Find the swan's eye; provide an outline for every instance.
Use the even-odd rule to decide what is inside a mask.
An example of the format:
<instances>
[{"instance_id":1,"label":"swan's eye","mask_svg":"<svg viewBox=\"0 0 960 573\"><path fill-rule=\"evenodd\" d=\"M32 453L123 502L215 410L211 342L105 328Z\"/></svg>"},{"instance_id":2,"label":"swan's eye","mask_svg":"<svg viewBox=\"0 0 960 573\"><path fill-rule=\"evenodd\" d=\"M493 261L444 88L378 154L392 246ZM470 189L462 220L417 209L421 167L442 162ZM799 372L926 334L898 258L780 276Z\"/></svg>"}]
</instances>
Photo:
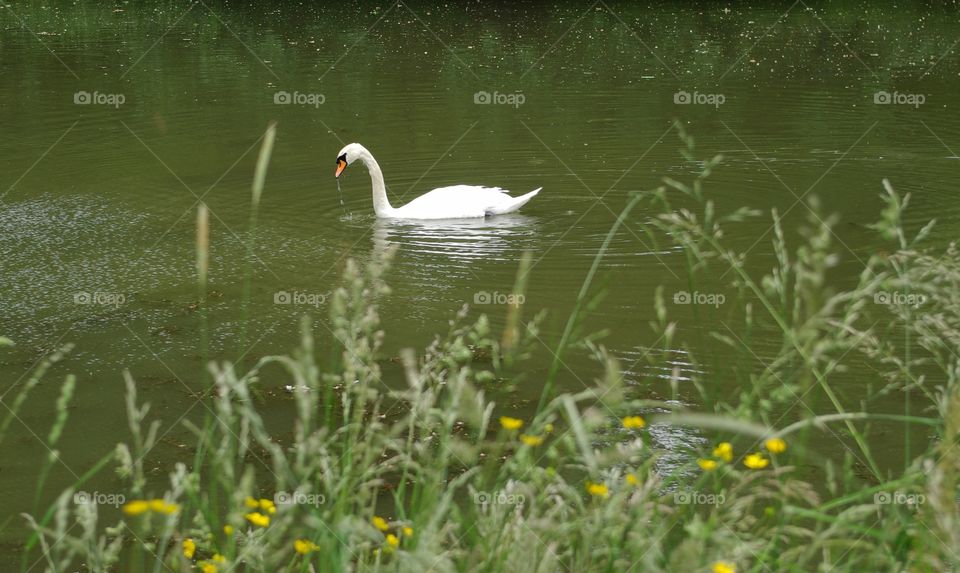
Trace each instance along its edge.
<instances>
[{"instance_id":1,"label":"swan's eye","mask_svg":"<svg viewBox=\"0 0 960 573\"><path fill-rule=\"evenodd\" d=\"M344 154L337 158L337 163L338 165L340 161L343 161L345 163L347 163L346 156L345 152Z\"/></svg>"}]
</instances>

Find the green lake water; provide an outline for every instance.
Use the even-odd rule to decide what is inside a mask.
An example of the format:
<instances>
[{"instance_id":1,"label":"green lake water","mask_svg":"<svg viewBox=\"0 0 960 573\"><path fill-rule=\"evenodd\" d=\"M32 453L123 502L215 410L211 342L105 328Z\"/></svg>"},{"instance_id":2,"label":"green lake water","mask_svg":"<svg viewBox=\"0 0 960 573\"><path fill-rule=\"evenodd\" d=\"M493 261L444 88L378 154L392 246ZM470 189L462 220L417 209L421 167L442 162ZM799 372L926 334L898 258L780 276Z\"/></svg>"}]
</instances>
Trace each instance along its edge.
<instances>
[{"instance_id":1,"label":"green lake water","mask_svg":"<svg viewBox=\"0 0 960 573\"><path fill-rule=\"evenodd\" d=\"M960 151L958 9L885 3L781 4L490 3L406 4L208 3L16 3L0 8L0 332L18 344L0 352L0 396L7 405L37 361L67 342L76 347L37 387L0 449L1 539L11 552L23 535L21 512L30 512L62 376L76 374L78 386L41 507L127 436L122 370L128 369L161 425L162 439L149 461L157 480L194 451L182 420L202 421L200 331L194 259L195 211L200 198L211 211L210 357L248 364L297 346L300 315L312 314L318 340L330 339L327 301L349 256L364 261L394 244L398 249L381 311L386 337L384 368L388 385L404 383L394 358L403 347L423 348L466 303L501 330L507 307L482 301L510 293L522 252L534 253L523 313L548 312L537 346L515 391L498 397L504 411L528 417L536 405L556 342L598 248L632 192L657 188L663 177L688 180L701 165L683 160L673 121L682 121L704 159L721 152L726 159L704 186L721 211L749 205L766 215L730 228L727 241L751 252L747 267L756 274L773 267L769 209L784 213L790 240L810 213L800 198L819 197L824 212L840 214L835 236L842 257L831 280L849 287L880 243L866 225L878 219L882 177L913 197L906 225L915 231L933 216L941 221L931 241L942 244L958 236ZM684 381L696 374L720 396L735 397L739 383L701 332L741 322L736 305L700 306L672 304L673 294L686 290L683 251L653 246L640 224L654 213L641 204L612 242L594 289L605 294L583 328L608 331L603 341L620 361L628 382L646 397L671 398L670 374ZM354 164L341 179L342 206L333 174L337 150L353 140L368 146L381 165L395 207L433 188L458 183L500 186L519 193L543 186L542 193L515 215L468 222L396 223L375 220L366 169ZM252 173L261 136L274 119L279 130L256 226L250 309L241 309ZM679 332L677 347L654 369L642 357L659 343L650 328L655 290L662 285ZM832 377L844 403L857 408L878 376L853 365ZM559 385L573 391L591 383L601 368L580 348L565 357ZM293 407L282 388L288 379L263 377L264 411L281 433ZM677 455L705 438L692 431L653 427L654 440ZM902 464L903 439L894 426L885 435L886 464ZM752 343L760 369L780 340L758 335ZM85 487L90 491L118 491L122 482L107 470ZM698 342L710 366L694 366L680 344ZM733 295L730 276L717 273L714 293ZM697 392L681 387L678 399L697 407ZM899 398L891 395L875 406L897 410ZM825 444L823 455L840 456L844 448ZM298 304L278 304L284 293L297 294Z\"/></svg>"}]
</instances>

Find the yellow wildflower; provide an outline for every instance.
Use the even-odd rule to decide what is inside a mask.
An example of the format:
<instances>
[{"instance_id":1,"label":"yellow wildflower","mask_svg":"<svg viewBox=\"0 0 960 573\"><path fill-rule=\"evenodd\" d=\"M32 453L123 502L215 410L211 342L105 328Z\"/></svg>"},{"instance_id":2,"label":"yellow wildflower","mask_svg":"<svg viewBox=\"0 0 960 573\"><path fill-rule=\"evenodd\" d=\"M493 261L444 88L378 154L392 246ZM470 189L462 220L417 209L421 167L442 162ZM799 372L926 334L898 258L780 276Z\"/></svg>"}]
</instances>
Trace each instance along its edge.
<instances>
[{"instance_id":1,"label":"yellow wildflower","mask_svg":"<svg viewBox=\"0 0 960 573\"><path fill-rule=\"evenodd\" d=\"M217 563L225 563L226 561L225 557L219 553L215 553L212 557L211 560Z\"/></svg>"},{"instance_id":2,"label":"yellow wildflower","mask_svg":"<svg viewBox=\"0 0 960 573\"><path fill-rule=\"evenodd\" d=\"M786 449L786 443L783 439L779 438L770 438L772 439L767 439L764 443L765 448L770 452L774 454L778 454L784 452Z\"/></svg>"},{"instance_id":3,"label":"yellow wildflower","mask_svg":"<svg viewBox=\"0 0 960 573\"><path fill-rule=\"evenodd\" d=\"M176 504L168 503L162 499L155 499L151 500L133 500L125 504L122 509L127 515L134 516L140 515L149 511L168 515L177 512L180 507Z\"/></svg>"},{"instance_id":4,"label":"yellow wildflower","mask_svg":"<svg viewBox=\"0 0 960 573\"><path fill-rule=\"evenodd\" d=\"M734 564L724 561L715 561L711 567L712 573L736 573L736 567Z\"/></svg>"},{"instance_id":5,"label":"yellow wildflower","mask_svg":"<svg viewBox=\"0 0 960 573\"><path fill-rule=\"evenodd\" d=\"M136 516L147 512L150 508L149 503L144 500L133 500L125 504L122 509L125 514L132 516Z\"/></svg>"},{"instance_id":6,"label":"yellow wildflower","mask_svg":"<svg viewBox=\"0 0 960 573\"><path fill-rule=\"evenodd\" d=\"M539 436L529 435L525 434L521 434L520 439L524 444L531 447L535 447L541 445L543 442L544 438Z\"/></svg>"},{"instance_id":7,"label":"yellow wildflower","mask_svg":"<svg viewBox=\"0 0 960 573\"><path fill-rule=\"evenodd\" d=\"M387 544L390 549L396 549L400 543L399 539L396 535L392 534L386 534L386 540Z\"/></svg>"},{"instance_id":8,"label":"yellow wildflower","mask_svg":"<svg viewBox=\"0 0 960 573\"><path fill-rule=\"evenodd\" d=\"M644 419L640 416L627 416L622 419L623 426L627 429L640 429L645 427L646 423Z\"/></svg>"},{"instance_id":9,"label":"yellow wildflower","mask_svg":"<svg viewBox=\"0 0 960 573\"><path fill-rule=\"evenodd\" d=\"M234 531L234 527L232 525L226 524L228 525L224 525L223 530L226 535L233 535Z\"/></svg>"},{"instance_id":10,"label":"yellow wildflower","mask_svg":"<svg viewBox=\"0 0 960 573\"><path fill-rule=\"evenodd\" d=\"M763 455L759 453L756 453L748 455L744 458L744 464L747 468L754 469L761 469L765 468L769 464L769 460L763 457Z\"/></svg>"},{"instance_id":11,"label":"yellow wildflower","mask_svg":"<svg viewBox=\"0 0 960 573\"><path fill-rule=\"evenodd\" d=\"M544 429L546 433L552 433L554 430L554 426L552 423L549 423L545 424Z\"/></svg>"},{"instance_id":12,"label":"yellow wildflower","mask_svg":"<svg viewBox=\"0 0 960 573\"><path fill-rule=\"evenodd\" d=\"M515 418L505 416L501 416L499 419L500 424L504 429L512 431L520 429L524 424L523 420Z\"/></svg>"},{"instance_id":13,"label":"yellow wildflower","mask_svg":"<svg viewBox=\"0 0 960 573\"><path fill-rule=\"evenodd\" d=\"M254 498L250 496L247 496L244 501L244 503L247 507L251 509L255 509L259 508L259 502Z\"/></svg>"},{"instance_id":14,"label":"yellow wildflower","mask_svg":"<svg viewBox=\"0 0 960 573\"><path fill-rule=\"evenodd\" d=\"M601 483L594 483L587 481L586 486L587 492L591 495L595 497L607 498L609 495L609 488L605 484Z\"/></svg>"},{"instance_id":15,"label":"yellow wildflower","mask_svg":"<svg viewBox=\"0 0 960 573\"><path fill-rule=\"evenodd\" d=\"M182 543L183 555L188 559L192 559L195 553L196 545L194 541L190 538L185 538Z\"/></svg>"},{"instance_id":16,"label":"yellow wildflower","mask_svg":"<svg viewBox=\"0 0 960 573\"><path fill-rule=\"evenodd\" d=\"M714 448L713 452L713 456L720 458L726 462L731 462L733 457L733 451L732 444L728 442L721 442Z\"/></svg>"},{"instance_id":17,"label":"yellow wildflower","mask_svg":"<svg viewBox=\"0 0 960 573\"><path fill-rule=\"evenodd\" d=\"M378 516L374 516L371 521L375 527L379 530L384 532L390 529L388 522L383 518Z\"/></svg>"},{"instance_id":18,"label":"yellow wildflower","mask_svg":"<svg viewBox=\"0 0 960 573\"><path fill-rule=\"evenodd\" d=\"M274 502L268 499L260 499L258 503L260 509L265 512L269 514L276 514L276 508Z\"/></svg>"},{"instance_id":19,"label":"yellow wildflower","mask_svg":"<svg viewBox=\"0 0 960 573\"><path fill-rule=\"evenodd\" d=\"M200 564L202 573L217 573L217 566L213 563L207 562L203 562Z\"/></svg>"},{"instance_id":20,"label":"yellow wildflower","mask_svg":"<svg viewBox=\"0 0 960 573\"><path fill-rule=\"evenodd\" d=\"M311 552L318 550L320 548L316 544L306 539L297 539L294 543L294 547L296 552L302 555L305 555Z\"/></svg>"},{"instance_id":21,"label":"yellow wildflower","mask_svg":"<svg viewBox=\"0 0 960 573\"><path fill-rule=\"evenodd\" d=\"M266 515L262 514L258 512L251 512L244 516L249 522L256 526L261 527L267 527L270 522L270 517Z\"/></svg>"},{"instance_id":22,"label":"yellow wildflower","mask_svg":"<svg viewBox=\"0 0 960 573\"><path fill-rule=\"evenodd\" d=\"M710 471L715 470L718 464L715 460L705 459L698 459L697 463L703 471Z\"/></svg>"},{"instance_id":23,"label":"yellow wildflower","mask_svg":"<svg viewBox=\"0 0 960 573\"><path fill-rule=\"evenodd\" d=\"M414 533L414 529L413 528L408 526L404 526L401 531L402 531L403 536L408 537L412 537Z\"/></svg>"},{"instance_id":24,"label":"yellow wildflower","mask_svg":"<svg viewBox=\"0 0 960 573\"><path fill-rule=\"evenodd\" d=\"M169 503L161 499L154 499L149 501L149 509L154 512L168 515L176 512L180 509L178 505Z\"/></svg>"},{"instance_id":25,"label":"yellow wildflower","mask_svg":"<svg viewBox=\"0 0 960 573\"><path fill-rule=\"evenodd\" d=\"M625 479L626 483L632 486L636 486L640 484L639 480L635 474L631 473L630 473L625 476Z\"/></svg>"}]
</instances>

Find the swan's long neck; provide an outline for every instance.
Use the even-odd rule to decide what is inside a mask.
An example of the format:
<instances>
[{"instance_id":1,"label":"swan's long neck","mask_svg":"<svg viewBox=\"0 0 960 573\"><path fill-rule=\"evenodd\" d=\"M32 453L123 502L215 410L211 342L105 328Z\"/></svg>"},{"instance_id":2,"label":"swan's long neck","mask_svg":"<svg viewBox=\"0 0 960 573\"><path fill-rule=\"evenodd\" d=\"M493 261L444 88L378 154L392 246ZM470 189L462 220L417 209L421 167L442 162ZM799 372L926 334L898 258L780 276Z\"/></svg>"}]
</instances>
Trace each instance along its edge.
<instances>
[{"instance_id":1,"label":"swan's long neck","mask_svg":"<svg viewBox=\"0 0 960 573\"><path fill-rule=\"evenodd\" d=\"M364 149L364 152L358 157L366 166L370 174L372 185L373 204L375 212L378 217L387 217L392 213L393 209L388 200L386 192L384 178L380 167L372 155L368 150Z\"/></svg>"}]
</instances>

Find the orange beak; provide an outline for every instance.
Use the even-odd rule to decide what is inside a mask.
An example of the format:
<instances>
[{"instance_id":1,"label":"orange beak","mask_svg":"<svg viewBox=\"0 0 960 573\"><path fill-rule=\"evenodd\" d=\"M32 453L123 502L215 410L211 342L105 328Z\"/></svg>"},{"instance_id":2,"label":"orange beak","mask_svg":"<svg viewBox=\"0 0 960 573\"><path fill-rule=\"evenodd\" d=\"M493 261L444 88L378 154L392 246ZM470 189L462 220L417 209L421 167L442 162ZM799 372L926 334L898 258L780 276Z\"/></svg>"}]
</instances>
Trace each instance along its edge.
<instances>
[{"instance_id":1,"label":"orange beak","mask_svg":"<svg viewBox=\"0 0 960 573\"><path fill-rule=\"evenodd\" d=\"M341 159L337 161L337 168L335 173L335 177L339 177L340 175L347 166L347 162Z\"/></svg>"}]
</instances>

